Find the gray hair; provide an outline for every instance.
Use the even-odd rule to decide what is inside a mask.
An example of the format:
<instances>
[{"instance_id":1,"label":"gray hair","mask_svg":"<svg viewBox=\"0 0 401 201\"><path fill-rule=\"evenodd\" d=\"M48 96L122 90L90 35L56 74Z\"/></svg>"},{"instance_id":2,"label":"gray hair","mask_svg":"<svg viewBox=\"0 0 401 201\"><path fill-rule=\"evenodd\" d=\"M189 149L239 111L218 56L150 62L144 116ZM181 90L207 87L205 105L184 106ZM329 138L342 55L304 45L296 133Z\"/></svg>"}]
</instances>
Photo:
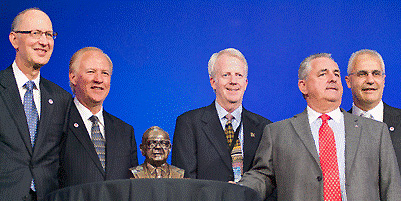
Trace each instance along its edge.
<instances>
[{"instance_id":1,"label":"gray hair","mask_svg":"<svg viewBox=\"0 0 401 201\"><path fill-rule=\"evenodd\" d=\"M210 58L208 64L208 70L209 78L214 78L215 74L215 64L217 60L218 57L223 54L227 54L229 55L237 58L245 63L245 77L247 77L248 73L248 65L246 60L244 56L239 50L232 48L229 48L222 50L217 53L214 53Z\"/></svg>"},{"instance_id":2,"label":"gray hair","mask_svg":"<svg viewBox=\"0 0 401 201\"><path fill-rule=\"evenodd\" d=\"M363 49L358 51L357 51L353 53L352 54L349 60L348 65L347 71L348 75L351 74L352 71L355 64L355 59L359 56L364 54L368 54L372 56L376 56L379 60L382 67L383 75L385 72L385 65L382 57L377 51L368 49Z\"/></svg>"},{"instance_id":3,"label":"gray hair","mask_svg":"<svg viewBox=\"0 0 401 201\"><path fill-rule=\"evenodd\" d=\"M19 13L18 14L14 19L11 25L11 32L16 31L16 29L19 24L21 20L22 15L23 15L27 12L33 10L35 10L40 11L44 13L42 10L36 7L32 7L34 8L29 8L24 10Z\"/></svg>"},{"instance_id":4,"label":"gray hair","mask_svg":"<svg viewBox=\"0 0 401 201\"><path fill-rule=\"evenodd\" d=\"M102 53L106 58L110 64L111 73L112 75L113 68L113 64L109 56L100 49L96 47L87 47L83 48L74 53L70 60L69 67L69 73L71 73L75 72L77 68L80 63L82 57L84 53L91 51L96 51ZM75 93L74 88L74 87L70 81L70 86L73 93Z\"/></svg>"},{"instance_id":5,"label":"gray hair","mask_svg":"<svg viewBox=\"0 0 401 201\"><path fill-rule=\"evenodd\" d=\"M298 73L298 80L306 80L310 71L311 71L311 64L310 64L313 59L324 57L324 58L328 58L334 61L334 60L331 56L331 54L327 53L318 53L309 56L302 61L299 68Z\"/></svg>"}]
</instances>

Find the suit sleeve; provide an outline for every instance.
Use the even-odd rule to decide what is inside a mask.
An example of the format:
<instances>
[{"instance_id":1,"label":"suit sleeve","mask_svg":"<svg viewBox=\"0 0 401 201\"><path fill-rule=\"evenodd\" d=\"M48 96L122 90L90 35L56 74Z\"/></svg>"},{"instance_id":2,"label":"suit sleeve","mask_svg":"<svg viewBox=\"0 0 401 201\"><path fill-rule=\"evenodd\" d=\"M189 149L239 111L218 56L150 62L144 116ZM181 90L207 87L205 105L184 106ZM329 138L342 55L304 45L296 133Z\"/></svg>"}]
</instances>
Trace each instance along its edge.
<instances>
[{"instance_id":1,"label":"suit sleeve","mask_svg":"<svg viewBox=\"0 0 401 201\"><path fill-rule=\"evenodd\" d=\"M136 141L135 138L134 129L131 125L130 127L131 139L131 152L130 150L131 154L130 153L131 157L130 161L131 167L135 167L138 166L137 149Z\"/></svg>"},{"instance_id":2,"label":"suit sleeve","mask_svg":"<svg viewBox=\"0 0 401 201\"><path fill-rule=\"evenodd\" d=\"M185 177L190 178L197 179L197 172L196 141L195 132L191 125L191 121L184 115L177 117L175 130L173 138L172 155L172 165L176 166L185 170Z\"/></svg>"},{"instance_id":3,"label":"suit sleeve","mask_svg":"<svg viewBox=\"0 0 401 201\"><path fill-rule=\"evenodd\" d=\"M380 180L380 194L381 200L399 200L401 197L401 179L398 165L393 146L390 137L388 129L386 125L383 125L382 132L380 152L380 174L379 172Z\"/></svg>"},{"instance_id":4,"label":"suit sleeve","mask_svg":"<svg viewBox=\"0 0 401 201\"><path fill-rule=\"evenodd\" d=\"M238 183L239 184L253 189L258 192L263 200L273 192L274 187L272 182L274 178L273 163L272 164L273 159L273 155L272 151L273 149L272 145L271 128L269 123L264 129L261 141L259 144L251 170L245 172L242 178Z\"/></svg>"}]
</instances>

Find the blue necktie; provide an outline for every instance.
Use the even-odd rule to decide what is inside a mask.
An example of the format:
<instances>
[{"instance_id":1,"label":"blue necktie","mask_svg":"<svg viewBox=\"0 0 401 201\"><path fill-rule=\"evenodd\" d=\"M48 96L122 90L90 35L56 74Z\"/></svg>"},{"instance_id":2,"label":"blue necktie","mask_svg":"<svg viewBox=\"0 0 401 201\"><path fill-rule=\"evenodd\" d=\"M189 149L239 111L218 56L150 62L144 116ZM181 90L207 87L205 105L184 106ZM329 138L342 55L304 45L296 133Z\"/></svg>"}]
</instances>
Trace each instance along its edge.
<instances>
[{"instance_id":1,"label":"blue necktie","mask_svg":"<svg viewBox=\"0 0 401 201\"><path fill-rule=\"evenodd\" d=\"M33 96L33 89L35 88L35 84L33 81L29 81L25 83L23 87L27 89L27 90L24 96L24 109L26 116L27 121L30 135L30 139L32 148L34 148L37 129L38 117L38 113L35 104ZM31 185L31 189L36 192L34 181L32 178Z\"/></svg>"},{"instance_id":2,"label":"blue necktie","mask_svg":"<svg viewBox=\"0 0 401 201\"><path fill-rule=\"evenodd\" d=\"M93 143L98 156L100 161L103 168L104 170L105 168L105 140L102 135L100 131L100 128L98 123L99 121L97 116L93 115L88 119L92 122L91 135L91 139Z\"/></svg>"},{"instance_id":3,"label":"blue necktie","mask_svg":"<svg viewBox=\"0 0 401 201\"><path fill-rule=\"evenodd\" d=\"M33 90L35 87L35 83L32 81L27 81L24 86L27 90L24 96L24 108L27 120L30 135L30 139L32 147L34 147L37 129L38 117L38 113L35 104L33 96Z\"/></svg>"}]
</instances>

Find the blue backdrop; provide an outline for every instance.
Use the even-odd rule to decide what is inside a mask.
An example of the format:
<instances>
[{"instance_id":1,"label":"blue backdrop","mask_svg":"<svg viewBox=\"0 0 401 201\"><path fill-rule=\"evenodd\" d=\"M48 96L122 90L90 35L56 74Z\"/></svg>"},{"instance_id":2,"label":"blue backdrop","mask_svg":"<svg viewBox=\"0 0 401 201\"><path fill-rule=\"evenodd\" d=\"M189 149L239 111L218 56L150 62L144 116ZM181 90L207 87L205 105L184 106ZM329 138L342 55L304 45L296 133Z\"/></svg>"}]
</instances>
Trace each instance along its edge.
<instances>
[{"instance_id":1,"label":"blue backdrop","mask_svg":"<svg viewBox=\"0 0 401 201\"><path fill-rule=\"evenodd\" d=\"M215 96L210 86L207 70L207 62L213 53L229 47L237 48L245 55L249 65L249 82L243 104L247 109L274 121L285 119L303 111L306 105L297 86L297 72L300 62L309 55L320 52L332 53L333 58L337 61L344 77L348 60L351 53L364 48L374 49L382 54L386 67L386 85L383 99L387 104L401 108L399 73L401 46L401 1L254 1L250 0L242 1L154 1L150 0L130 1L107 1L103 0L84 2L74 0L59 1L4 0L0 4L0 48L2 52L0 59L1 69L8 67L14 60L15 52L8 39L12 20L21 11L30 7L38 7L49 15L53 23L54 30L59 33L55 42L54 51L49 63L42 68L41 74L45 77L71 92L68 83L68 62L75 51L87 46L95 46L100 48L111 57L114 64L111 91L104 103L105 110L134 126L138 146L144 130L154 125L160 126L173 136L176 117L186 111L208 105L213 101ZM342 77L344 89L342 108L348 110L352 103L351 93ZM139 163L145 159L139 153Z\"/></svg>"}]
</instances>

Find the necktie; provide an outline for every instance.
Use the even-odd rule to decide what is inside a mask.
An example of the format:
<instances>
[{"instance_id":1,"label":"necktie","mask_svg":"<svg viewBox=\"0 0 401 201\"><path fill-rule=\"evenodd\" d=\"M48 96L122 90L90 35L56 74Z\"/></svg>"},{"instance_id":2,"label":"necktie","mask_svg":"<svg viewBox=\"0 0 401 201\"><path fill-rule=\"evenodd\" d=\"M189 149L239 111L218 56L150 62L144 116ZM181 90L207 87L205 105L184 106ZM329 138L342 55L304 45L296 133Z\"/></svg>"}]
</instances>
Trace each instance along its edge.
<instances>
[{"instance_id":1,"label":"necktie","mask_svg":"<svg viewBox=\"0 0 401 201\"><path fill-rule=\"evenodd\" d=\"M368 112L363 112L359 115L366 118L374 119L372 115Z\"/></svg>"},{"instance_id":2,"label":"necktie","mask_svg":"<svg viewBox=\"0 0 401 201\"><path fill-rule=\"evenodd\" d=\"M226 122L225 129L225 133L228 145L229 145L230 148L231 146L231 144L234 138L234 132L233 128L232 123L233 116L231 114L227 114L226 117L228 121Z\"/></svg>"},{"instance_id":3,"label":"necktie","mask_svg":"<svg viewBox=\"0 0 401 201\"><path fill-rule=\"evenodd\" d=\"M328 124L328 120L331 118L326 114L324 114L319 117L322 119L322 124L319 130L319 155L323 176L324 196L324 200L337 201L335 200L341 201L341 190L340 183L338 166L336 150L336 145L333 131Z\"/></svg>"},{"instance_id":4,"label":"necktie","mask_svg":"<svg viewBox=\"0 0 401 201\"><path fill-rule=\"evenodd\" d=\"M33 95L33 90L35 87L35 83L32 81L28 81L22 86L27 90L24 96L24 109L26 116L29 131L30 135L30 139L32 148L34 147L37 129L38 118L38 114L34 100ZM36 192L35 186L34 179L32 179L31 184L31 189Z\"/></svg>"},{"instance_id":5,"label":"necktie","mask_svg":"<svg viewBox=\"0 0 401 201\"><path fill-rule=\"evenodd\" d=\"M33 81L29 81L25 83L23 87L27 89L27 90L24 96L24 108L27 120L30 136L31 146L34 147L35 140L36 136L37 127L38 119L38 113L35 104L33 96L33 89L35 88L35 84Z\"/></svg>"},{"instance_id":6,"label":"necktie","mask_svg":"<svg viewBox=\"0 0 401 201\"><path fill-rule=\"evenodd\" d=\"M98 123L99 121L97 116L93 115L89 118L91 122L92 121L91 135L91 139L93 143L98 156L100 161L103 168L104 170L105 168L105 140L102 135L100 131L100 128Z\"/></svg>"},{"instance_id":7,"label":"necktie","mask_svg":"<svg viewBox=\"0 0 401 201\"><path fill-rule=\"evenodd\" d=\"M162 172L161 168L156 168L156 178L162 178Z\"/></svg>"},{"instance_id":8,"label":"necktie","mask_svg":"<svg viewBox=\"0 0 401 201\"><path fill-rule=\"evenodd\" d=\"M226 117L228 120L225 127L225 132L229 148L231 148L233 142L234 143L235 143L234 146L231 151L231 157L232 165L234 176L234 182L238 182L241 179L243 171L243 159L241 146L239 138L234 142L233 141L235 136L234 130L232 125L232 121L233 117L231 114L227 114Z\"/></svg>"}]
</instances>

